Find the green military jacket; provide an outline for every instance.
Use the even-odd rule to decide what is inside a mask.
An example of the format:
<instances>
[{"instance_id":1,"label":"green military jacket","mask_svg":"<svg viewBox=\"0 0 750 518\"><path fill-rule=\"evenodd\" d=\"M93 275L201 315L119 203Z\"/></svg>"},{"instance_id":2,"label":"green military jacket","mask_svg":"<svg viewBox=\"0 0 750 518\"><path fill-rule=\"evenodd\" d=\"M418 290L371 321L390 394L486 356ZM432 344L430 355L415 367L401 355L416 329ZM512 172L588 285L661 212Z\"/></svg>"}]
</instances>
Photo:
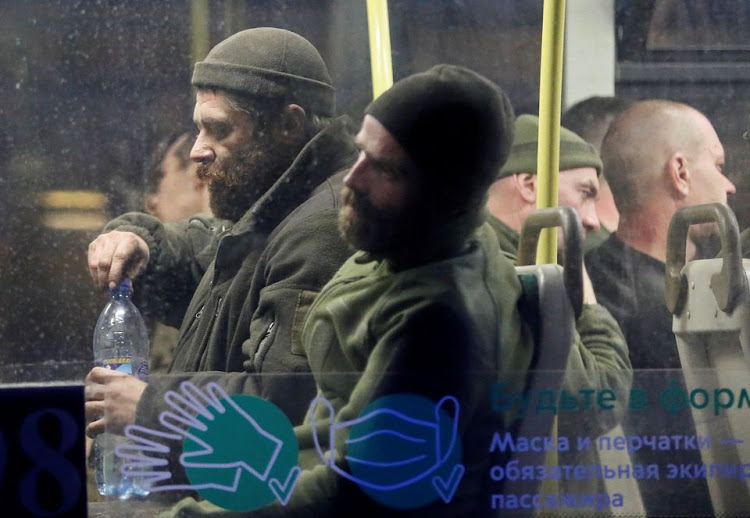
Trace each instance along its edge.
<instances>
[{"instance_id":1,"label":"green military jacket","mask_svg":"<svg viewBox=\"0 0 750 518\"><path fill-rule=\"evenodd\" d=\"M304 424L296 429L302 473L286 507L276 504L248 513L230 513L208 502L185 499L164 516L322 516L381 515L393 512L379 505L351 482L324 464L314 445L316 436L341 470L348 471L346 436L335 435L335 444L326 444L327 428L314 434L311 422L335 425L350 422L363 415L363 410L384 395L410 393L436 401L449 394L460 400L461 410L458 426L467 472L449 506L441 501L413 511L416 516L479 516L491 514L489 493L501 487L487 478L493 463L503 462L489 454L492 433L510 430L509 413L491 411L490 388L497 379L510 383L510 391L521 392L534 350L531 332L519 313L521 287L511 261L500 252L498 237L487 224L478 231L466 252L454 258L396 272L387 261L372 261L360 252L348 260L313 303L303 334L303 343L318 386L318 395L330 403L330 407L315 405ZM627 355L620 331L604 309L590 305L576 324L582 334L573 346L564 383L567 390L610 388L617 391L629 388L630 373ZM599 419L587 419L574 429L576 434L597 434L612 425L608 412ZM590 481L567 481L561 492L592 492ZM592 457L587 454L564 462L585 463Z\"/></svg>"},{"instance_id":2,"label":"green military jacket","mask_svg":"<svg viewBox=\"0 0 750 518\"><path fill-rule=\"evenodd\" d=\"M609 389L620 395L626 396L632 383L632 371L626 341L616 321L604 307L598 304L584 304L583 311L576 323L576 336L568 362L568 370L563 381L563 388L573 393L578 393L582 389ZM501 249L506 256L515 261L521 235L508 225L489 214L488 222L495 234ZM616 423L617 419L605 419L603 414L599 424L588 423L592 426L585 430L588 435L598 435L607 431Z\"/></svg>"},{"instance_id":3,"label":"green military jacket","mask_svg":"<svg viewBox=\"0 0 750 518\"><path fill-rule=\"evenodd\" d=\"M493 432L508 429L504 413L491 410L491 385L500 377L521 390L533 351L531 333L521 319L517 305L522 290L511 261L502 256L490 227L484 225L470 242L469 248L458 256L397 272L388 261L372 261L360 251L347 261L314 301L303 334L304 347L318 386L318 395L329 402L334 412L333 423L344 423L358 417L369 404L388 394L414 394L436 402L446 396L454 396L460 404L458 427L466 473L450 505L440 501L414 511L419 516L486 516L490 508L488 491L497 490L497 483L488 478L493 456L488 453ZM366 496L359 488L327 467L315 451L309 414L305 425L297 428L303 471L286 508L276 504L245 515L249 516L376 516L391 512ZM168 516L231 515L208 503L185 499ZM341 469L347 470L345 436L337 437L334 445L325 444ZM331 409L322 405L314 408L316 423L329 423Z\"/></svg>"}]
</instances>

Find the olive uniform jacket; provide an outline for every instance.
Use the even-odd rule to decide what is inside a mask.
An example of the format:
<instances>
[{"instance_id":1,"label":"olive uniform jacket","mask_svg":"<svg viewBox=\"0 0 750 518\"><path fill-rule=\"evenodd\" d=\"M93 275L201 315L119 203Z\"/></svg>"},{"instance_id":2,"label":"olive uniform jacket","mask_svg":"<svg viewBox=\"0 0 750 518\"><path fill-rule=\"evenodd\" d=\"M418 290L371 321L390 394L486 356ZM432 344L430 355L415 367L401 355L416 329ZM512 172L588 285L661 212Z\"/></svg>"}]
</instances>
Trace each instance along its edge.
<instances>
[{"instance_id":1,"label":"olive uniform jacket","mask_svg":"<svg viewBox=\"0 0 750 518\"><path fill-rule=\"evenodd\" d=\"M563 380L563 390L567 390L570 394L579 394L580 389L590 389L597 390L608 389L614 391L619 400L627 396L632 382L632 370L625 338L616 321L605 307L598 304L584 304L583 310L575 325L576 330L575 339L568 362L566 375ZM487 221L495 232L500 248L507 257L515 261L520 237L516 231L490 214ZM610 419L588 420L580 430L587 435L598 435L606 432L617 423L617 418Z\"/></svg>"},{"instance_id":2,"label":"olive uniform jacket","mask_svg":"<svg viewBox=\"0 0 750 518\"><path fill-rule=\"evenodd\" d=\"M231 514L206 501L183 500L165 516L403 516L492 516L490 493L499 490L497 482L490 480L490 468L497 460L489 453L493 433L507 430L506 413L492 410L490 398L492 384L500 378L521 390L533 354L531 332L522 320L517 305L522 290L512 263L501 254L492 230L484 224L469 242L467 250L453 257L398 271L387 260L377 261L360 251L347 261L314 301L303 332L304 346L318 386L318 396L329 404L313 406L305 424L296 429L303 471L286 507L276 504L248 513ZM328 444L328 432L313 433L312 418L333 428L370 415L371 405L393 395L422 398L434 404L449 396L455 399L459 408L456 426L465 471L452 498L447 504L434 491L430 498L411 510L412 494L405 493L400 512L357 486L367 475L354 481L347 432L335 436L335 444ZM384 430L367 435L375 440L372 449L359 450L370 466L379 466L391 452L380 442ZM314 447L315 435L335 461L335 467L325 464ZM395 467L389 477L399 480L399 459L392 459ZM452 464L448 464L442 480L450 480Z\"/></svg>"}]
</instances>

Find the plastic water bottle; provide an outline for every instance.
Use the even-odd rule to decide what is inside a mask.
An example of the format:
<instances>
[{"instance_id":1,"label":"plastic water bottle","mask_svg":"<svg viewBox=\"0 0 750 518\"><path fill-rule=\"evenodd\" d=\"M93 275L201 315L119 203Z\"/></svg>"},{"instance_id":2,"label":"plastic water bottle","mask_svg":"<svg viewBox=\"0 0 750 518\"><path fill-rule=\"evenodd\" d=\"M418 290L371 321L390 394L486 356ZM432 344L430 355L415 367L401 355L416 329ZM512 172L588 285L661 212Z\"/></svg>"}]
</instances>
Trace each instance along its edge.
<instances>
[{"instance_id":1,"label":"plastic water bottle","mask_svg":"<svg viewBox=\"0 0 750 518\"><path fill-rule=\"evenodd\" d=\"M142 316L130 300L132 292L132 284L129 278L123 278L115 289L110 290L111 298L99 316L94 333L93 342L93 350L96 365L128 374L132 374L143 380L147 377L148 371L149 343L148 334ZM120 472L122 463L115 455L115 446L126 440L123 436L106 432L96 437L93 449L96 485L100 494L126 499L133 495L147 495L136 480L131 480Z\"/></svg>"}]
</instances>

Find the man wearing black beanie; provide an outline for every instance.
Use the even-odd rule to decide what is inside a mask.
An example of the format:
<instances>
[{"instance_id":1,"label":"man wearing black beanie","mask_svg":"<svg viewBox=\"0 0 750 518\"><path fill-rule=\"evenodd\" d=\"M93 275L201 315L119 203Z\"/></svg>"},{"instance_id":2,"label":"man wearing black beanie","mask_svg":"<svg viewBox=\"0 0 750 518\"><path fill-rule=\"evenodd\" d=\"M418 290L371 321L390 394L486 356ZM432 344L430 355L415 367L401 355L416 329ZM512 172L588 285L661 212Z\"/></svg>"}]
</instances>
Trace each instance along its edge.
<instances>
[{"instance_id":1,"label":"man wearing black beanie","mask_svg":"<svg viewBox=\"0 0 750 518\"><path fill-rule=\"evenodd\" d=\"M209 186L212 212L222 220L199 217L169 225L145 214L127 214L112 221L89 247L89 266L94 283L103 290L116 284L122 276L133 277L140 310L181 329L168 376L152 376L148 384L131 376L95 367L87 378L88 434L117 431L134 422L158 428L159 415L165 408L164 393L188 379L200 387L208 380L221 382L228 392L261 395L279 405L292 420L300 423L315 389L311 376L253 376L248 374L296 374L310 371L300 343L301 326L311 301L351 252L337 231L338 190L329 177L351 165L357 156L344 117L334 119L334 91L327 68L317 50L306 40L293 32L272 28L254 28L237 33L214 47L203 62L196 63L191 83L197 88L194 119L199 131L190 156L200 164L199 175Z\"/></svg>"},{"instance_id":2,"label":"man wearing black beanie","mask_svg":"<svg viewBox=\"0 0 750 518\"><path fill-rule=\"evenodd\" d=\"M305 423L296 429L302 471L288 501L243 514L249 516L444 516L495 516L490 495L500 489L489 476L494 456L489 452L493 433L509 429L503 413L491 411L490 387L499 377L520 391L532 356L532 339L516 308L522 290L511 262L501 254L495 236L482 217L486 190L507 157L513 134L513 110L505 92L485 78L463 67L440 65L400 81L369 105L356 141L361 154L344 180L345 207L340 211L340 228L347 241L360 250L347 260L314 301L301 337L318 387L318 397L311 405ZM168 516L232 515L211 503L184 499Z\"/></svg>"}]
</instances>

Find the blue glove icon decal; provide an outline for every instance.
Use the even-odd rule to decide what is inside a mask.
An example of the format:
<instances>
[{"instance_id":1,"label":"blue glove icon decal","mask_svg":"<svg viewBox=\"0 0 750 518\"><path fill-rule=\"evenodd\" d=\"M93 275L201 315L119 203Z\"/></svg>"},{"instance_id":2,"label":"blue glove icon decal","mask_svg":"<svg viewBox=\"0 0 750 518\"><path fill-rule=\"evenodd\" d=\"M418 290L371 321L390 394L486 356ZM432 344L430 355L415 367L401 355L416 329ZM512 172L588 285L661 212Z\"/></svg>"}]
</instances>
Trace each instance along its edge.
<instances>
[{"instance_id":1,"label":"blue glove icon decal","mask_svg":"<svg viewBox=\"0 0 750 518\"><path fill-rule=\"evenodd\" d=\"M139 477L150 491L195 490L204 498L224 508L236 511L247 511L263 507L275 499L285 506L289 499L299 476L297 441L288 418L273 404L260 398L244 395L229 396L218 384L208 383L203 391L188 381L180 385L181 392L169 391L163 397L172 410L163 412L158 419L165 430L156 430L136 425L129 426L124 434L132 441L117 446L116 454L125 461L122 469L130 478ZM182 450L180 461L190 480L189 484L175 483L169 470L166 455L179 446Z\"/></svg>"},{"instance_id":2,"label":"blue glove icon decal","mask_svg":"<svg viewBox=\"0 0 750 518\"><path fill-rule=\"evenodd\" d=\"M310 406L310 415L315 426L315 415L328 414L330 421L328 444L345 444L349 472L335 463L332 453L323 451L320 438L315 434L314 441L319 455L328 466L340 475L354 482L379 503L395 508L408 509L420 507L440 498L447 503L451 501L464 473L464 467L461 463L461 449L458 432L459 403L453 396L446 396L436 404L428 399L413 394L397 394L380 398L363 410L359 417L350 421L334 423L333 419L334 409L325 398L316 398Z\"/></svg>"}]
</instances>

